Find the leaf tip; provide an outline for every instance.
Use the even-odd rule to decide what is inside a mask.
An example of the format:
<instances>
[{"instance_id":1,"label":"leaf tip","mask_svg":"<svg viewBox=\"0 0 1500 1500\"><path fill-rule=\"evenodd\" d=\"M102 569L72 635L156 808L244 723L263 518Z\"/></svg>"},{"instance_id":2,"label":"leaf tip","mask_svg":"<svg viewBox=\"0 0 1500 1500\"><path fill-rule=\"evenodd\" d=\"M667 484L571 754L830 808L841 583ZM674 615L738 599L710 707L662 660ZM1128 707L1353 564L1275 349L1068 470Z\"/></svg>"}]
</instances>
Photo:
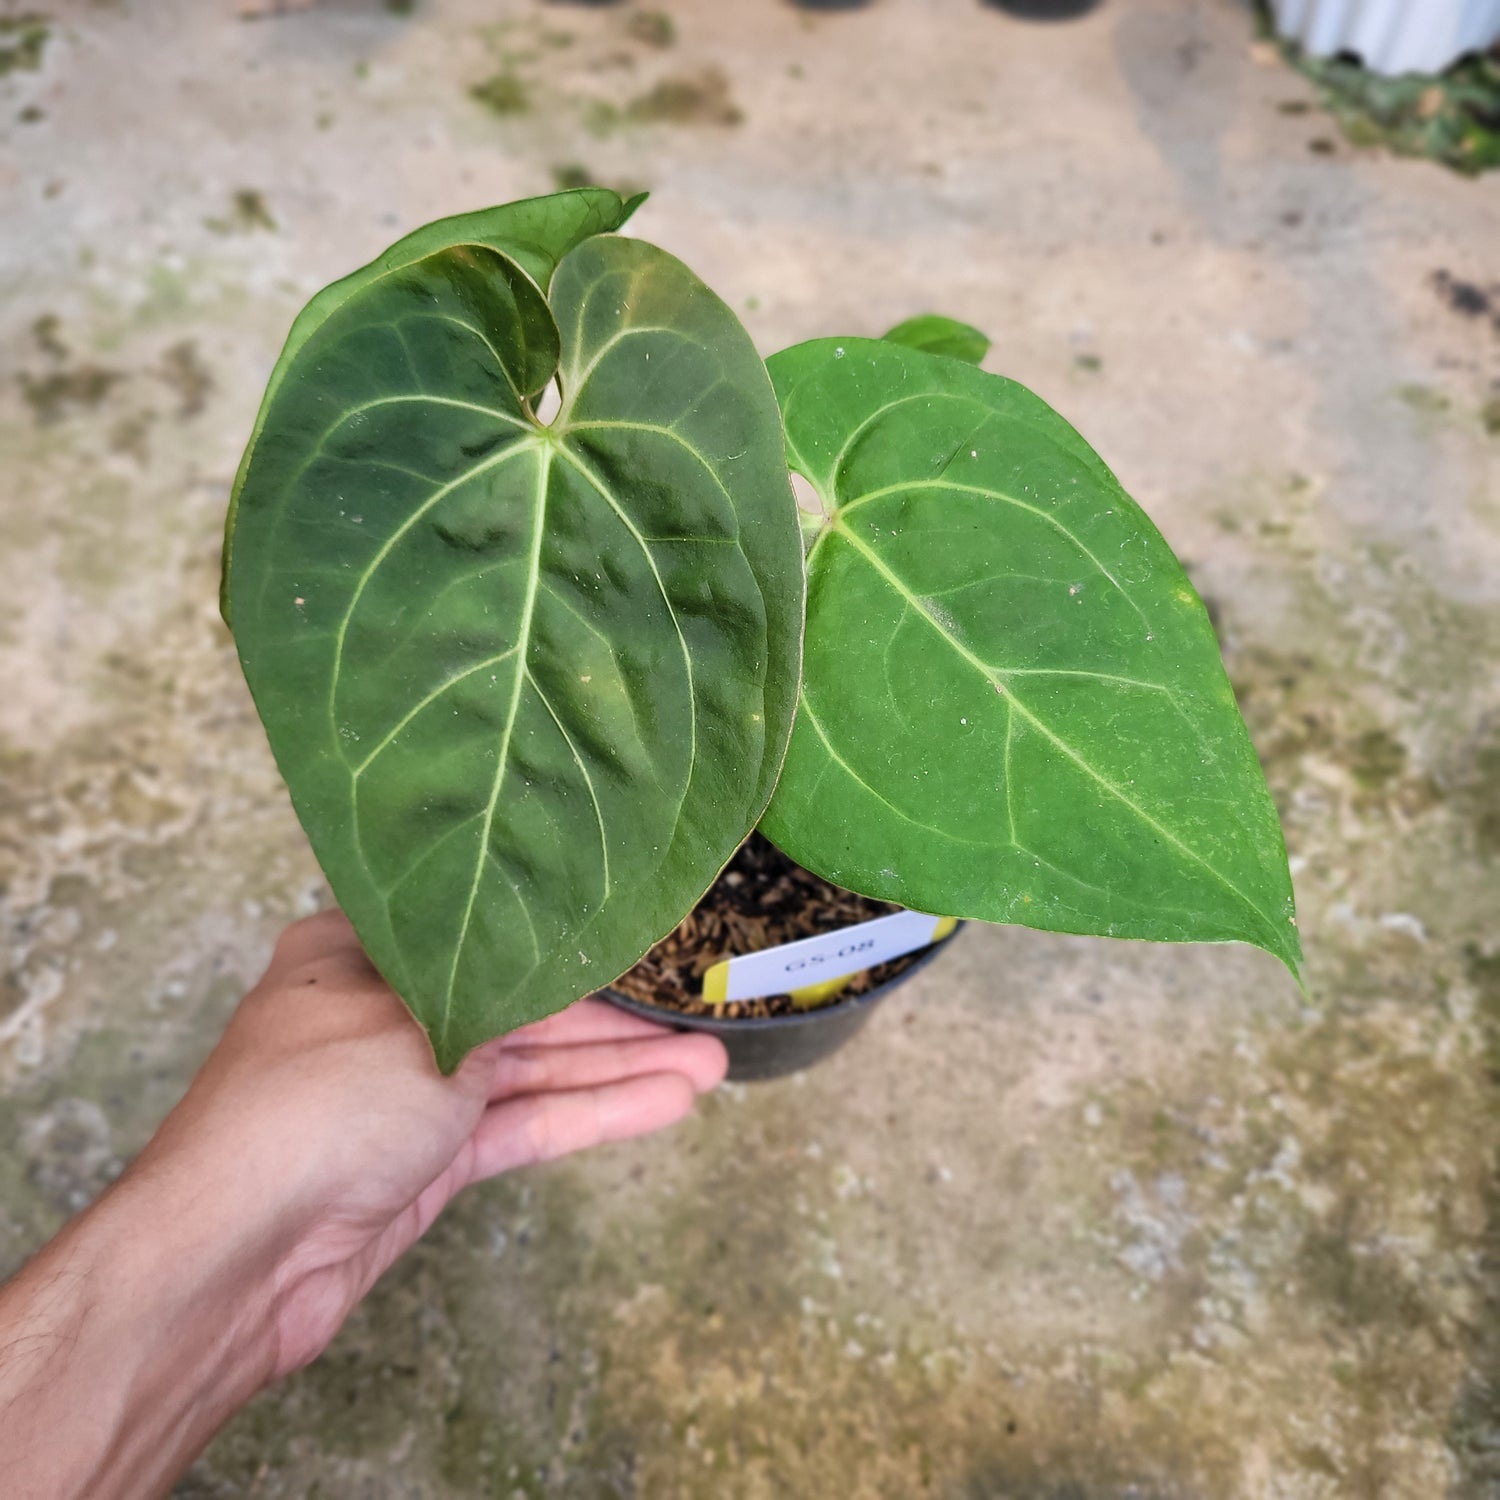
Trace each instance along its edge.
<instances>
[{"instance_id":1,"label":"leaf tip","mask_svg":"<svg viewBox=\"0 0 1500 1500\"><path fill-rule=\"evenodd\" d=\"M980 364L992 346L992 341L986 334L973 326L937 313L925 313L897 324L882 335L881 341L897 344L920 352L957 359L976 366Z\"/></svg>"},{"instance_id":2,"label":"leaf tip","mask_svg":"<svg viewBox=\"0 0 1500 1500\"><path fill-rule=\"evenodd\" d=\"M454 1043L446 1035L424 1025L427 1037L432 1050L435 1062L441 1074L445 1077L451 1077L457 1072L471 1048L460 1043Z\"/></svg>"},{"instance_id":3,"label":"leaf tip","mask_svg":"<svg viewBox=\"0 0 1500 1500\"><path fill-rule=\"evenodd\" d=\"M1305 998L1311 998L1306 972L1306 966L1295 916L1286 916L1287 930L1265 938L1255 937L1248 939L1254 945L1269 953L1279 961L1290 975Z\"/></svg>"}]
</instances>

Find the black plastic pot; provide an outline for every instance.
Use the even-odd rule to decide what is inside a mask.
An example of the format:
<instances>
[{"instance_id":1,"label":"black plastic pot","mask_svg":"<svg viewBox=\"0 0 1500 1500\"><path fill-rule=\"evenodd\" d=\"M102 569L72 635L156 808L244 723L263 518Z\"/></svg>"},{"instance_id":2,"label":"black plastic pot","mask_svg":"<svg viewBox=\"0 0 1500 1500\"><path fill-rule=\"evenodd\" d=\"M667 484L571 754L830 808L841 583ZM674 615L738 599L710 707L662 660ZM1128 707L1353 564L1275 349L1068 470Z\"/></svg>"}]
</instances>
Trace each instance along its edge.
<instances>
[{"instance_id":1,"label":"black plastic pot","mask_svg":"<svg viewBox=\"0 0 1500 1500\"><path fill-rule=\"evenodd\" d=\"M735 1019L696 1015L643 1003L610 988L599 992L600 997L633 1014L678 1030L704 1032L719 1037L729 1054L729 1081L743 1082L773 1079L800 1071L826 1058L852 1038L866 1023L879 1001L936 958L964 926L960 922L954 931L928 947L899 976L865 994L822 1007L781 1016Z\"/></svg>"},{"instance_id":2,"label":"black plastic pot","mask_svg":"<svg viewBox=\"0 0 1500 1500\"><path fill-rule=\"evenodd\" d=\"M1051 21L1069 20L1084 16L1096 8L1101 0L983 0L986 4L1020 18L1032 20Z\"/></svg>"}]
</instances>

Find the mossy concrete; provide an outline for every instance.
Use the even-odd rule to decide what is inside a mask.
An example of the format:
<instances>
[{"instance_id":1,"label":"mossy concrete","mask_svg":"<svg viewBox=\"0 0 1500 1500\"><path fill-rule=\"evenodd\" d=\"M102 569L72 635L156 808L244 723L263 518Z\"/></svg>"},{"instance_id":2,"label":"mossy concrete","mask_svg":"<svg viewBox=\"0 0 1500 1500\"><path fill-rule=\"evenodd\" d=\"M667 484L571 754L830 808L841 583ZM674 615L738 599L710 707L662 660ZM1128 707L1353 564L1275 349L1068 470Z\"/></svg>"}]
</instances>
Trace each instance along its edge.
<instances>
[{"instance_id":1,"label":"mossy concrete","mask_svg":"<svg viewBox=\"0 0 1500 1500\"><path fill-rule=\"evenodd\" d=\"M116 1173L184 1086L285 920L325 898L252 714L215 607L218 531L238 454L288 321L309 293L424 219L586 178L655 189L638 225L721 288L765 349L828 331L870 333L932 308L991 332L990 363L1050 398L1097 445L1179 548L1208 602L1288 830L1310 968L1306 997L1257 952L1134 946L984 928L890 1001L849 1051L801 1080L720 1092L678 1131L473 1191L377 1289L324 1360L251 1406L181 1484L182 1496L1034 1500L1480 1498L1500 1494L1500 689L1499 184L1318 140L1334 136L1302 80L1252 51L1250 18L1233 3L1117 0L1076 25L1031 28L967 0L828 13L683 0L657 10L450 0L322 7L243 23L229 4L51 6L45 49L0 82L0 387L0 1081L0 1269L13 1266ZM470 93L498 71L519 81L530 109L500 117ZM641 111L684 79L715 79L713 109Z\"/></svg>"}]
</instances>

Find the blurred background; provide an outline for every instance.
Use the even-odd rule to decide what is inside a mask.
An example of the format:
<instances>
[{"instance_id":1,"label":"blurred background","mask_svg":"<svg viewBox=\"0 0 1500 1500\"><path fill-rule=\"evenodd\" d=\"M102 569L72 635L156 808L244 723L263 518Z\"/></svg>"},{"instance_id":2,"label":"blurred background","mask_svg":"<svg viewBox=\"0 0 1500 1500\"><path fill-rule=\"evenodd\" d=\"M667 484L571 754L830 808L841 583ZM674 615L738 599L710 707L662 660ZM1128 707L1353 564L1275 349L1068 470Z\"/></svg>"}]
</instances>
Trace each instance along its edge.
<instances>
[{"instance_id":1,"label":"blurred background","mask_svg":"<svg viewBox=\"0 0 1500 1500\"><path fill-rule=\"evenodd\" d=\"M653 193L631 228L687 261L736 308L764 352L812 335L873 334L929 308L975 323L995 338L986 366L1027 383L1081 429L1179 550L1209 606L1288 831L1311 993L1251 949L1149 947L971 926L950 954L887 1002L856 1045L798 1080L724 1089L673 1134L508 1178L467 1195L357 1313L329 1356L244 1412L176 1491L190 1497L712 1497L717 1500L1490 1497L1500 1493L1500 199L1498 64L1470 58L1454 76L1390 82L1284 51L1237 0L1111 0L1053 25L973 0L879 0L857 7L687 0L591 5L519 0L331 0L281 13L267 0L0 0L0 1275L115 1176L184 1087L285 921L325 899L216 615L219 537L231 479L281 339L305 298L429 218L586 182Z\"/></svg>"}]
</instances>

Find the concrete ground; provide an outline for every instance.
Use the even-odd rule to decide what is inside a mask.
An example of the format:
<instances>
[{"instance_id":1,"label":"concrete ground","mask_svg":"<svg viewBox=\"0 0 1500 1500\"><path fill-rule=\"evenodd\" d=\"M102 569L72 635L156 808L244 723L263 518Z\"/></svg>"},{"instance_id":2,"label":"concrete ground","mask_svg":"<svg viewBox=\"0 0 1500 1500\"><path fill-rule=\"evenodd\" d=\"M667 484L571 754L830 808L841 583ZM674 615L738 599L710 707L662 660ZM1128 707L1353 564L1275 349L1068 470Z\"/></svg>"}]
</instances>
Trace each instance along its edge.
<instances>
[{"instance_id":1,"label":"concrete ground","mask_svg":"<svg viewBox=\"0 0 1500 1500\"><path fill-rule=\"evenodd\" d=\"M1500 292L1500 183L1346 146L1232 0L1110 0L1082 23L1028 26L970 0L877 0L865 10L807 15L778 0L660 0L664 11L497 0L325 0L315 11L243 21L229 0L13 0L0 13L52 12L43 48L0 72L0 1088L0 1270L11 1268L119 1170L181 1090L285 920L323 898L215 613L218 537L231 474L288 321L308 294L425 219L586 178L655 191L636 228L690 262L739 309L764 350L816 333L872 333L928 307L968 318L996 336L989 365L1031 385L1081 427L1176 544L1215 610L1232 674L1287 825L1310 964L1310 999L1256 951L1156 947L973 928L833 1062L794 1082L723 1090L674 1134L506 1179L466 1197L361 1308L328 1356L235 1420L177 1491L184 1497L712 1497L716 1500L1488 1497L1500 1492Z\"/></svg>"}]
</instances>

